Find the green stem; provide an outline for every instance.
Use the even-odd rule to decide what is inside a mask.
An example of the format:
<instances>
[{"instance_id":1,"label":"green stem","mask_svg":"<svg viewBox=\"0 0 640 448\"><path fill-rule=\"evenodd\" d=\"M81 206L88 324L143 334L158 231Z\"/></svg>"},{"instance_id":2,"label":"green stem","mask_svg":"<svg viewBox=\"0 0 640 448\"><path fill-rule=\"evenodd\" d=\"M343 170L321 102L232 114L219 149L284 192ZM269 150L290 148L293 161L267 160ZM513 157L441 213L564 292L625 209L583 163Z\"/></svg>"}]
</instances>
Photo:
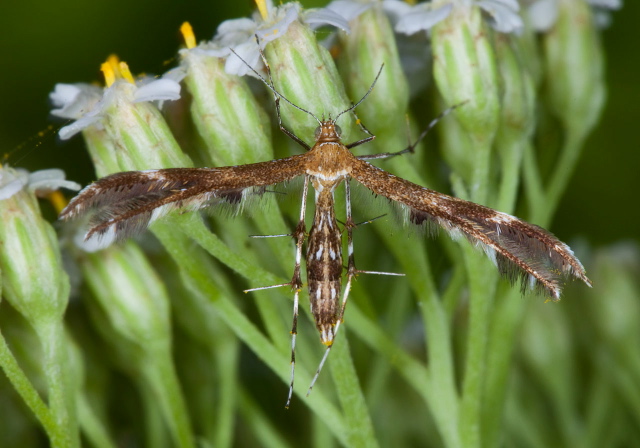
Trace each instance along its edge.
<instances>
[{"instance_id":1,"label":"green stem","mask_svg":"<svg viewBox=\"0 0 640 448\"><path fill-rule=\"evenodd\" d=\"M57 321L38 326L36 332L43 347L44 359L44 372L47 379L49 408L59 430L51 441L53 447L79 447L80 444L76 412L74 391L69 382L71 378L64 329L61 321Z\"/></svg>"},{"instance_id":2,"label":"green stem","mask_svg":"<svg viewBox=\"0 0 640 448\"><path fill-rule=\"evenodd\" d=\"M577 131L568 127L566 135L566 140L562 149L560 157L556 165L549 182L546 196L545 207L540 211L541 215L539 223L544 226L549 224L559 204L561 198L570 180L580 156L586 135L584 132Z\"/></svg>"},{"instance_id":3,"label":"green stem","mask_svg":"<svg viewBox=\"0 0 640 448\"><path fill-rule=\"evenodd\" d=\"M472 183L469 187L470 196L472 201L481 204L486 204L489 196L490 163L491 161L491 151L493 140L485 135L479 136L472 134L470 136L473 142L473 149L475 157L472 176Z\"/></svg>"},{"instance_id":4,"label":"green stem","mask_svg":"<svg viewBox=\"0 0 640 448\"><path fill-rule=\"evenodd\" d=\"M171 442L163 416L162 411L158 406L155 394L151 386L146 379L140 376L137 382L137 389L140 393L144 408L143 412L144 416L144 427L146 436L145 445L149 448L170 448Z\"/></svg>"},{"instance_id":5,"label":"green stem","mask_svg":"<svg viewBox=\"0 0 640 448\"><path fill-rule=\"evenodd\" d=\"M525 148L524 155L524 184L527 196L529 207L529 220L540 225L544 225L541 221L545 204L545 194L538 164L536 158L534 146L530 144Z\"/></svg>"},{"instance_id":6,"label":"green stem","mask_svg":"<svg viewBox=\"0 0 640 448\"><path fill-rule=\"evenodd\" d=\"M213 303L218 313L241 340L277 375L282 379L285 384L289 384L289 369L282 366L289 366L289 359L270 342L247 318L243 312L232 302L227 294L220 294L210 283L210 273L205 269L206 265L191 251L185 245L182 237L173 233L165 234L161 241L178 266L183 282L188 289L205 301L217 298ZM339 410L331 404L321 390L316 390L311 398L300 401L309 406L312 411L318 414L335 436L344 444L348 443L347 430ZM311 376L301 366L297 366L296 373L297 383L310 384ZM298 387L295 391L297 395L304 395ZM260 274L265 278L269 278L270 274Z\"/></svg>"},{"instance_id":7,"label":"green stem","mask_svg":"<svg viewBox=\"0 0 640 448\"><path fill-rule=\"evenodd\" d=\"M0 365L14 388L22 398L33 414L42 425L50 441L61 440L63 436L51 412L19 365L12 353L3 334L0 332Z\"/></svg>"},{"instance_id":8,"label":"green stem","mask_svg":"<svg viewBox=\"0 0 640 448\"><path fill-rule=\"evenodd\" d=\"M362 389L357 377L351 356L347 339L342 335L341 341L332 347L333 355L330 366L337 392L343 411L343 415L348 432L347 437L349 446L358 447L378 447L372 423Z\"/></svg>"},{"instance_id":9,"label":"green stem","mask_svg":"<svg viewBox=\"0 0 640 448\"><path fill-rule=\"evenodd\" d=\"M116 448L116 444L111 438L105 426L91 407L86 395L81 391L78 396L77 401L77 406L80 425L84 434L92 446L96 448Z\"/></svg>"},{"instance_id":10,"label":"green stem","mask_svg":"<svg viewBox=\"0 0 640 448\"><path fill-rule=\"evenodd\" d=\"M470 245L465 245L463 250L465 255L469 284L469 323L464 374L460 412L460 435L463 447L481 447L481 425L484 397L483 388L486 369L487 345L490 317L495 291L495 277L493 273L494 267L487 263L486 259Z\"/></svg>"},{"instance_id":11,"label":"green stem","mask_svg":"<svg viewBox=\"0 0 640 448\"><path fill-rule=\"evenodd\" d=\"M439 297L428 260L422 246L406 238L391 238L387 232L381 231L380 235L396 256L402 265L403 270L406 274L417 297L424 324L429 363L428 370L428 384L426 394L430 399L426 402L432 413L447 447L462 447L458 431L458 397L455 382L455 375L448 317Z\"/></svg>"},{"instance_id":12,"label":"green stem","mask_svg":"<svg viewBox=\"0 0 640 448\"><path fill-rule=\"evenodd\" d=\"M512 137L499 135L496 143L500 146L501 176L500 186L499 188L496 208L501 211L507 213L513 213L515 207L521 170L520 168L523 153L526 147L530 145L528 137L516 136Z\"/></svg>"},{"instance_id":13,"label":"green stem","mask_svg":"<svg viewBox=\"0 0 640 448\"><path fill-rule=\"evenodd\" d=\"M429 376L429 372L425 366L392 341L384 330L364 314L356 304L350 304L349 307L348 317L350 325L350 331L357 335L362 341L375 350L386 359L422 397L425 402L429 402L431 398L429 394L430 389Z\"/></svg>"},{"instance_id":14,"label":"green stem","mask_svg":"<svg viewBox=\"0 0 640 448\"><path fill-rule=\"evenodd\" d=\"M216 350L212 357L215 360L220 384L219 391L218 403L216 411L217 417L215 422L209 422L215 427L214 442L213 446L221 448L230 447L233 445L233 436L235 422L236 408L239 398L239 392L240 388L238 371L239 351L239 343L237 339L231 337L224 341L220 341L216 343Z\"/></svg>"},{"instance_id":15,"label":"green stem","mask_svg":"<svg viewBox=\"0 0 640 448\"><path fill-rule=\"evenodd\" d=\"M265 415L260 406L256 404L251 395L245 389L240 389L239 394L239 407L244 421L248 423L247 427L255 434L255 440L259 441L261 446L268 448L290 448L291 446L288 442L273 424L267 415Z\"/></svg>"},{"instance_id":16,"label":"green stem","mask_svg":"<svg viewBox=\"0 0 640 448\"><path fill-rule=\"evenodd\" d=\"M484 405L482 411L482 439L484 447L495 447L500 446L503 424L503 417L506 400L515 342L518 340L518 334L527 304L522 299L518 291L507 285L506 293L498 295L493 313L494 315L490 324L486 363L489 367L486 371L486 377L484 383Z\"/></svg>"},{"instance_id":17,"label":"green stem","mask_svg":"<svg viewBox=\"0 0 640 448\"><path fill-rule=\"evenodd\" d=\"M165 221L163 229L168 230L167 235L169 237L171 228L178 228L221 262L248 280L255 286L261 286L281 283L281 279L257 266L248 263L244 258L233 251L226 245L214 234L209 231L204 224L200 216L190 214L172 217Z\"/></svg>"},{"instance_id":18,"label":"green stem","mask_svg":"<svg viewBox=\"0 0 640 448\"><path fill-rule=\"evenodd\" d=\"M144 370L156 397L167 423L171 430L177 446L184 448L195 447L195 442L193 438L191 425L188 414L171 355L169 344L161 343L151 350L149 360L143 364Z\"/></svg>"}]
</instances>

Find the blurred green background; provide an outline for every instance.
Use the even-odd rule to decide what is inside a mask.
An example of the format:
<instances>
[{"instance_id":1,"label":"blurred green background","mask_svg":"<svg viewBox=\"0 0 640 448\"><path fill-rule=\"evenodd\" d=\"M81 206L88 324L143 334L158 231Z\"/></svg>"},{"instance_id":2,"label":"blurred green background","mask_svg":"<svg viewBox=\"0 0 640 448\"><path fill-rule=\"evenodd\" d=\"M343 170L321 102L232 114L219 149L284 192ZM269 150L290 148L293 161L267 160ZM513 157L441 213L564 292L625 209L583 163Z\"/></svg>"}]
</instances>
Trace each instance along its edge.
<instances>
[{"instance_id":1,"label":"blurred green background","mask_svg":"<svg viewBox=\"0 0 640 448\"><path fill-rule=\"evenodd\" d=\"M53 122L49 115L48 95L57 81L66 83L100 81L99 64L113 52L129 63L133 73L162 73L174 65L174 56L181 43L178 27L185 20L192 22L198 40L211 38L221 20L249 15L253 9L252 1L229 2L188 0L179 2L138 0L134 1L119 0L88 2L76 0L5 2L0 11L0 50L4 68L0 73L0 141L3 153L10 153L9 163L32 170L53 167L65 168L69 178L85 184L93 179L94 175L80 137L61 144L53 132L42 138L37 134ZM608 60L607 71L609 98L600 125L591 137L552 227L553 232L565 240L580 236L595 246L630 239L638 241L640 234L640 213L636 196L640 188L640 137L637 124L640 118L640 58L636 55L640 44L637 20L640 16L639 1L627 1L622 10L612 15L612 24L602 35ZM305 6L325 3L304 1Z\"/></svg>"}]
</instances>

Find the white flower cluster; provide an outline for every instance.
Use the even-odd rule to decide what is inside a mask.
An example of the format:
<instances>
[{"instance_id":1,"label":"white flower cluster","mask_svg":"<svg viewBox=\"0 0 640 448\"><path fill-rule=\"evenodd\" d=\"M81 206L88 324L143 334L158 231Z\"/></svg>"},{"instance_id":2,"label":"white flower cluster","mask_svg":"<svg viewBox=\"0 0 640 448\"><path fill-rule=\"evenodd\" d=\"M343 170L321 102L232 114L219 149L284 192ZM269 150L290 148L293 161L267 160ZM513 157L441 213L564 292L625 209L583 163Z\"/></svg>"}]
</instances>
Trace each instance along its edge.
<instances>
[{"instance_id":1,"label":"white flower cluster","mask_svg":"<svg viewBox=\"0 0 640 448\"><path fill-rule=\"evenodd\" d=\"M26 170L22 169L14 169L7 167L0 167L0 200L8 199L24 189L31 192L35 192L38 195L45 195L60 188L64 188L76 191L82 187L76 182L66 180L64 171L60 169L49 169L41 170L30 173Z\"/></svg>"}]
</instances>

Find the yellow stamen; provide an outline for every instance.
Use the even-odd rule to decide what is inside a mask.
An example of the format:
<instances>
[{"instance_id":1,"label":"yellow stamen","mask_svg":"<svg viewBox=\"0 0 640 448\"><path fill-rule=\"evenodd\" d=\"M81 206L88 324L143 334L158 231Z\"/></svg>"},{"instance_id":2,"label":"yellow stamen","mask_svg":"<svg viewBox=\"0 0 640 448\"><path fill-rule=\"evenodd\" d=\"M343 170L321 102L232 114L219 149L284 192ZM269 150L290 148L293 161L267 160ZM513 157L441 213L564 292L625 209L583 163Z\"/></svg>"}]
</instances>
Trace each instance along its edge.
<instances>
[{"instance_id":1,"label":"yellow stamen","mask_svg":"<svg viewBox=\"0 0 640 448\"><path fill-rule=\"evenodd\" d=\"M269 13L267 5L266 0L255 0L256 4L257 7L263 20L266 21L268 17L268 13Z\"/></svg>"},{"instance_id":2,"label":"yellow stamen","mask_svg":"<svg viewBox=\"0 0 640 448\"><path fill-rule=\"evenodd\" d=\"M57 213L60 214L65 207L69 203L65 197L61 192L56 190L48 194L46 198L52 205Z\"/></svg>"},{"instance_id":3,"label":"yellow stamen","mask_svg":"<svg viewBox=\"0 0 640 448\"><path fill-rule=\"evenodd\" d=\"M196 41L192 26L191 27L190 23L185 21L180 27L180 31L184 39L187 48L190 49L194 48L196 45Z\"/></svg>"},{"instance_id":4,"label":"yellow stamen","mask_svg":"<svg viewBox=\"0 0 640 448\"><path fill-rule=\"evenodd\" d=\"M115 81L116 77L115 73L112 66L109 62L106 62L101 64L101 68L100 69L102 72L105 79L105 83L106 87L111 87Z\"/></svg>"},{"instance_id":5,"label":"yellow stamen","mask_svg":"<svg viewBox=\"0 0 640 448\"><path fill-rule=\"evenodd\" d=\"M118 56L114 54L110 54L112 55L109 55L106 62L111 65L114 71L116 72L118 71L118 67L120 60Z\"/></svg>"},{"instance_id":6,"label":"yellow stamen","mask_svg":"<svg viewBox=\"0 0 640 448\"><path fill-rule=\"evenodd\" d=\"M127 63L123 61L119 63L119 68L120 74L122 78L135 85L135 81L130 71Z\"/></svg>"}]
</instances>

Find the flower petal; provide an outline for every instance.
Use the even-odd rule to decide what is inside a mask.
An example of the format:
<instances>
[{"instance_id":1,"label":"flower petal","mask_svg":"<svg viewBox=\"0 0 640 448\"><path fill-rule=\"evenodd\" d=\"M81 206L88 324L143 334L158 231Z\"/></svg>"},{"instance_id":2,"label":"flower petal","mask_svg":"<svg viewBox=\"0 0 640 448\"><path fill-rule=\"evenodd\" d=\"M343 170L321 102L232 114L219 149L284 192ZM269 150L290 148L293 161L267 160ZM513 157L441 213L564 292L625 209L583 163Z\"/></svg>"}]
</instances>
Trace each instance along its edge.
<instances>
[{"instance_id":1,"label":"flower petal","mask_svg":"<svg viewBox=\"0 0 640 448\"><path fill-rule=\"evenodd\" d=\"M404 1L398 0L383 0L381 5L388 18L394 29L397 23L403 16L411 11L413 7L408 3Z\"/></svg>"},{"instance_id":2,"label":"flower petal","mask_svg":"<svg viewBox=\"0 0 640 448\"><path fill-rule=\"evenodd\" d=\"M239 18L241 19L236 19L224 21L218 26L216 34L214 37L213 42L220 47L228 47L241 44L254 35L257 29L257 23L248 18Z\"/></svg>"},{"instance_id":3,"label":"flower petal","mask_svg":"<svg viewBox=\"0 0 640 448\"><path fill-rule=\"evenodd\" d=\"M595 7L597 7L616 10L621 8L622 6L622 0L587 0L587 2L591 5Z\"/></svg>"},{"instance_id":4,"label":"flower petal","mask_svg":"<svg viewBox=\"0 0 640 448\"><path fill-rule=\"evenodd\" d=\"M342 30L350 34L350 29L348 24L348 20L338 13L327 8L322 8L324 9L312 10L305 14L304 20L312 29L316 29L322 26L327 25L333 26Z\"/></svg>"},{"instance_id":5,"label":"flower petal","mask_svg":"<svg viewBox=\"0 0 640 448\"><path fill-rule=\"evenodd\" d=\"M360 2L351 0L336 0L327 5L328 6L324 9L328 9L338 14L342 17L348 21L354 20L356 18L364 12L372 7L374 4L373 2L365 3Z\"/></svg>"},{"instance_id":6,"label":"flower petal","mask_svg":"<svg viewBox=\"0 0 640 448\"><path fill-rule=\"evenodd\" d=\"M505 33L515 32L517 33L523 28L524 24L517 10L505 5L505 0L482 0L477 2L478 6L481 8L491 16L489 22L492 27L497 31Z\"/></svg>"},{"instance_id":7,"label":"flower petal","mask_svg":"<svg viewBox=\"0 0 640 448\"><path fill-rule=\"evenodd\" d=\"M76 191L81 190L81 185L75 182L66 180L66 176L63 170L54 168L36 171L28 175L28 190L39 193L47 193L56 190L60 188L64 188Z\"/></svg>"},{"instance_id":8,"label":"flower petal","mask_svg":"<svg viewBox=\"0 0 640 448\"><path fill-rule=\"evenodd\" d=\"M225 71L230 74L241 76L252 73L247 64L255 69L259 71L262 66L258 45L253 41L249 40L233 48L236 54L230 54L227 58L225 65ZM241 61L238 56L243 59Z\"/></svg>"},{"instance_id":9,"label":"flower petal","mask_svg":"<svg viewBox=\"0 0 640 448\"><path fill-rule=\"evenodd\" d=\"M72 137L86 128L101 120L102 115L98 114L91 115L90 113L68 125L63 127L59 130L59 136L61 140L66 140Z\"/></svg>"},{"instance_id":10,"label":"flower petal","mask_svg":"<svg viewBox=\"0 0 640 448\"><path fill-rule=\"evenodd\" d=\"M280 37L286 33L290 24L298 18L299 3L288 3L278 9L278 15L281 15L284 7L284 16L274 24L266 28L258 29L255 33L259 38L262 49L268 43Z\"/></svg>"},{"instance_id":11,"label":"flower petal","mask_svg":"<svg viewBox=\"0 0 640 448\"><path fill-rule=\"evenodd\" d=\"M99 101L102 95L102 89L98 87L87 84L67 84L59 83L54 86L54 91L50 93L49 97L53 105L56 109L51 109L51 114L58 117L70 119L78 119L90 111Z\"/></svg>"},{"instance_id":12,"label":"flower petal","mask_svg":"<svg viewBox=\"0 0 640 448\"><path fill-rule=\"evenodd\" d=\"M545 31L551 28L556 22L558 15L558 7L557 0L539 0L528 7L527 12L531 26L538 31Z\"/></svg>"},{"instance_id":13,"label":"flower petal","mask_svg":"<svg viewBox=\"0 0 640 448\"><path fill-rule=\"evenodd\" d=\"M9 168L0 168L0 200L8 199L20 191L28 182L28 172L25 170L16 170Z\"/></svg>"},{"instance_id":14,"label":"flower petal","mask_svg":"<svg viewBox=\"0 0 640 448\"><path fill-rule=\"evenodd\" d=\"M487 0L494 3L499 3L515 12L517 12L520 10L520 6L517 0Z\"/></svg>"},{"instance_id":15,"label":"flower petal","mask_svg":"<svg viewBox=\"0 0 640 448\"><path fill-rule=\"evenodd\" d=\"M407 34L409 35L414 34L422 30L428 30L436 24L448 17L453 8L453 4L448 4L440 8L433 10L430 8L428 9L424 6L432 6L428 3L426 4L420 4L413 8L399 19L395 27L396 32Z\"/></svg>"},{"instance_id":16,"label":"flower petal","mask_svg":"<svg viewBox=\"0 0 640 448\"><path fill-rule=\"evenodd\" d=\"M166 78L160 78L141 86L136 89L134 96L134 103L150 101L155 101L176 100L180 99L180 90L181 88L179 83L172 79Z\"/></svg>"}]
</instances>

